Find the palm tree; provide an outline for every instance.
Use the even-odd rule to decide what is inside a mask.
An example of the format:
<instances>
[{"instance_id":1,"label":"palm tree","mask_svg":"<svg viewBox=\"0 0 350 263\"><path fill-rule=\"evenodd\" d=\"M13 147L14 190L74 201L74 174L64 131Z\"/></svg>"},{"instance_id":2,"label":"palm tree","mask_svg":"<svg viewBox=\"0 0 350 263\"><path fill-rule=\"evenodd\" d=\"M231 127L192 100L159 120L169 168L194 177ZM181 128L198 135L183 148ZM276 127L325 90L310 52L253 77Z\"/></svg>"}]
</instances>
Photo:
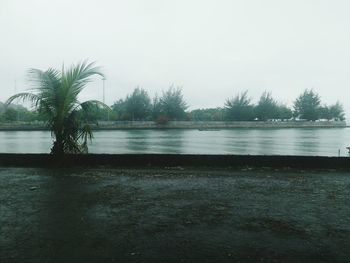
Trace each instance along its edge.
<instances>
[{"instance_id":1,"label":"palm tree","mask_svg":"<svg viewBox=\"0 0 350 263\"><path fill-rule=\"evenodd\" d=\"M15 100L20 99L31 102L34 107L42 114L46 117L48 127L54 140L53 146L51 149L51 154L60 155L67 153L80 153L87 152L87 141L92 139L92 131L85 116L89 108L93 106L109 107L103 103L95 100L81 102L77 99L79 94L91 80L91 76L98 75L103 76L99 68L94 66L94 63L83 62L73 66L67 70L63 68L61 72L55 69L51 68L45 71L34 69L29 69L29 76L35 85L29 92L18 93L8 99L6 103L9 104Z\"/></svg>"}]
</instances>

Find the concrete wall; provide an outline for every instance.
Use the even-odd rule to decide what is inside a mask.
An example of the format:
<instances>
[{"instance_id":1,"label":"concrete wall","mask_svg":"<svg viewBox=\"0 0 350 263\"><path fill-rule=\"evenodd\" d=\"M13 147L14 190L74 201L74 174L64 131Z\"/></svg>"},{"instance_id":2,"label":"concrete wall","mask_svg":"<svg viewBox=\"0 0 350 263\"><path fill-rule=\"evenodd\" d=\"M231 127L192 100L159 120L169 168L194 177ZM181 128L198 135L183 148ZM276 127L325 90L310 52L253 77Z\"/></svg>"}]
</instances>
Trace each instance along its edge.
<instances>
[{"instance_id":1,"label":"concrete wall","mask_svg":"<svg viewBox=\"0 0 350 263\"><path fill-rule=\"evenodd\" d=\"M263 121L231 122L220 122L212 121L208 122L200 121L195 122L193 121L172 121L162 125L157 124L152 121L123 121L111 122L101 121L96 125L92 124L94 129L110 130L119 129L219 129L242 128L323 128L346 127L346 122L338 121L320 121L316 122L300 121L282 121L284 122L271 121L261 122ZM16 130L20 131L25 130L48 130L43 124L34 123L30 124L20 123L16 124L12 122L7 124L0 124L0 131Z\"/></svg>"},{"instance_id":2,"label":"concrete wall","mask_svg":"<svg viewBox=\"0 0 350 263\"><path fill-rule=\"evenodd\" d=\"M350 157L289 156L227 155L190 155L168 154L97 154L75 155L68 155L58 158L49 154L0 154L0 166L23 167L63 167L72 166L95 167L95 166L144 168L161 167L182 167L225 168L250 167L277 167L305 169L350 169Z\"/></svg>"},{"instance_id":3,"label":"concrete wall","mask_svg":"<svg viewBox=\"0 0 350 263\"><path fill-rule=\"evenodd\" d=\"M319 128L342 127L346 127L346 122L326 121L311 122L305 121L282 121L284 122L271 121L261 122L263 121L231 122L220 122L212 121L208 122L200 121L195 122L193 121L171 121L166 124L162 125L158 125L152 121L125 121L123 122L100 122L96 128L103 129L162 129L160 128L171 129L177 128L184 129L216 129L239 128L312 128L316 127Z\"/></svg>"}]
</instances>

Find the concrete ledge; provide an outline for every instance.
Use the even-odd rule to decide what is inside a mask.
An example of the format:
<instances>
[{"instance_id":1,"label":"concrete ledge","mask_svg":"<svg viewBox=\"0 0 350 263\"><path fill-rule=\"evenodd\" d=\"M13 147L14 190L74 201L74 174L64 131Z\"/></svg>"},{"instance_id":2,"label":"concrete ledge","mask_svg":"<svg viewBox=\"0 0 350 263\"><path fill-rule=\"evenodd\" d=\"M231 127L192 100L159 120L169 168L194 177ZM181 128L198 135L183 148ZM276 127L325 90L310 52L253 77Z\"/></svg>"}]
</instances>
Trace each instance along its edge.
<instances>
[{"instance_id":1,"label":"concrete ledge","mask_svg":"<svg viewBox=\"0 0 350 263\"><path fill-rule=\"evenodd\" d=\"M122 167L172 167L176 166L187 167L211 167L215 168L254 167L262 167L281 168L286 167L304 169L350 169L350 157L329 157L307 156L282 156L278 155L274 156L250 155L195 155L163 154L97 154L75 155L67 155L59 158L49 154L0 154L0 166L5 167L52 167L83 166L90 167L99 166Z\"/></svg>"}]
</instances>

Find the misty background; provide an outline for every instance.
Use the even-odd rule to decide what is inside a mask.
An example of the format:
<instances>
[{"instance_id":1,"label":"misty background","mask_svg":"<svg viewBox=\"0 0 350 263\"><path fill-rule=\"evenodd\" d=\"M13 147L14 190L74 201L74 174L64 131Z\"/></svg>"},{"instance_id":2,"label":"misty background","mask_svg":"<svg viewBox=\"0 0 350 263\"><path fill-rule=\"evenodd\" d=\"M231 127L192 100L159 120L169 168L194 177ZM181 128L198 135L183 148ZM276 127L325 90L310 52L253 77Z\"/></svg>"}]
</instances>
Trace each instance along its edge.
<instances>
[{"instance_id":1,"label":"misty background","mask_svg":"<svg viewBox=\"0 0 350 263\"><path fill-rule=\"evenodd\" d=\"M306 89L313 88L321 97L323 103L331 104L339 100L343 105L348 118L350 114L350 104L347 100L350 84L350 2L345 0L192 0L130 0L126 1L112 0L58 0L0 0L0 100L4 101L16 91L20 92L29 88L26 73L29 68L46 69L50 67L61 69L63 61L67 66L83 60L96 61L106 75L106 103L110 105L132 91L137 86L144 88L153 96L172 85L182 87L184 96L191 109L198 108L223 107L225 100L246 89L255 103L265 89L272 92L273 97L291 107L296 97ZM82 99L102 99L102 80L98 78L82 92Z\"/></svg>"}]
</instances>

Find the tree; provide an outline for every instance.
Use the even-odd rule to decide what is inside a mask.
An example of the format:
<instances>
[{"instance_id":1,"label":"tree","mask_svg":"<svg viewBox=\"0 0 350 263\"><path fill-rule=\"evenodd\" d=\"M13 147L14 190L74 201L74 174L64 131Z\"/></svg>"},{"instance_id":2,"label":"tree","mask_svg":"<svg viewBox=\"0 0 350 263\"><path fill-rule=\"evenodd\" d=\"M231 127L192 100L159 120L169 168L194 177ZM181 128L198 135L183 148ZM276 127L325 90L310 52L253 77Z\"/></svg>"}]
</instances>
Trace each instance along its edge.
<instances>
[{"instance_id":1,"label":"tree","mask_svg":"<svg viewBox=\"0 0 350 263\"><path fill-rule=\"evenodd\" d=\"M4 112L6 109L6 105L4 103L0 102L0 114L4 113Z\"/></svg>"},{"instance_id":2,"label":"tree","mask_svg":"<svg viewBox=\"0 0 350 263\"><path fill-rule=\"evenodd\" d=\"M157 94L156 94L152 101L152 106L151 104L152 110L151 108L152 116L153 120L157 120L161 115L162 114L161 111L161 106L160 99Z\"/></svg>"},{"instance_id":3,"label":"tree","mask_svg":"<svg viewBox=\"0 0 350 263\"><path fill-rule=\"evenodd\" d=\"M133 91L133 93L132 94L127 96L125 100L125 107L128 114L131 118L133 120L142 120L146 119L149 115L151 111L151 101L147 91L138 87Z\"/></svg>"},{"instance_id":4,"label":"tree","mask_svg":"<svg viewBox=\"0 0 350 263\"><path fill-rule=\"evenodd\" d=\"M187 104L184 99L183 96L181 88L174 88L172 85L170 88L165 91L163 91L162 97L158 100L160 101L154 101L154 102L159 104L152 107L156 107L158 111L159 109L159 114L162 115L166 116L168 119L173 120L178 120L183 119L186 115L185 111L188 107Z\"/></svg>"},{"instance_id":5,"label":"tree","mask_svg":"<svg viewBox=\"0 0 350 263\"><path fill-rule=\"evenodd\" d=\"M292 118L293 117L293 113L291 109L285 105L281 104L280 104L278 105L277 106L277 117L278 115L277 119L283 120L287 120Z\"/></svg>"},{"instance_id":6,"label":"tree","mask_svg":"<svg viewBox=\"0 0 350 263\"><path fill-rule=\"evenodd\" d=\"M98 123L98 121L105 121L116 120L117 117L115 112L110 110L109 108L98 106L100 105L94 105L94 107L90 107L85 111L80 110L79 113L79 118L92 122Z\"/></svg>"},{"instance_id":7,"label":"tree","mask_svg":"<svg viewBox=\"0 0 350 263\"><path fill-rule=\"evenodd\" d=\"M247 96L248 91L244 91L243 93L239 94L237 94L234 98L226 100L225 105L228 120L239 121L249 121L254 119L254 107L251 103L251 99Z\"/></svg>"},{"instance_id":8,"label":"tree","mask_svg":"<svg viewBox=\"0 0 350 263\"><path fill-rule=\"evenodd\" d=\"M33 111L28 110L28 109L21 105L15 104L11 104L6 106L6 108L2 115L2 119L3 121L12 122L18 121L23 122L29 122L37 120L40 120L40 117L38 113Z\"/></svg>"},{"instance_id":9,"label":"tree","mask_svg":"<svg viewBox=\"0 0 350 263\"><path fill-rule=\"evenodd\" d=\"M319 110L319 118L322 119L330 120L332 118L331 116L329 107L326 105L322 105L324 106L320 106L318 112Z\"/></svg>"},{"instance_id":10,"label":"tree","mask_svg":"<svg viewBox=\"0 0 350 263\"><path fill-rule=\"evenodd\" d=\"M319 118L320 110L319 112L320 107L320 103L321 103L319 95L312 90L305 90L295 101L294 103L294 107L295 115L302 119L310 120L314 121L318 119Z\"/></svg>"},{"instance_id":11,"label":"tree","mask_svg":"<svg viewBox=\"0 0 350 263\"><path fill-rule=\"evenodd\" d=\"M120 120L128 120L129 118L128 113L127 115L126 105L125 101L123 99L119 99L119 100L115 102L112 106L112 109L115 114L117 119Z\"/></svg>"},{"instance_id":12,"label":"tree","mask_svg":"<svg viewBox=\"0 0 350 263\"><path fill-rule=\"evenodd\" d=\"M17 121L18 119L18 110L16 110L16 109L12 107L8 107L5 111L3 115L4 115L4 120L10 122Z\"/></svg>"},{"instance_id":13,"label":"tree","mask_svg":"<svg viewBox=\"0 0 350 263\"><path fill-rule=\"evenodd\" d=\"M195 121L223 121L223 115L224 110L221 108L209 108L207 109L196 109L191 111L190 114L190 119L194 120Z\"/></svg>"},{"instance_id":14,"label":"tree","mask_svg":"<svg viewBox=\"0 0 350 263\"><path fill-rule=\"evenodd\" d=\"M330 118L331 119L343 121L345 120L345 115L343 107L339 102L334 103L336 104L330 106L329 108L329 112Z\"/></svg>"},{"instance_id":15,"label":"tree","mask_svg":"<svg viewBox=\"0 0 350 263\"><path fill-rule=\"evenodd\" d=\"M257 105L255 108L255 114L258 119L261 120L265 121L271 119L277 119L278 117L278 108L277 103L272 97L271 93L265 91L261 96Z\"/></svg>"},{"instance_id":16,"label":"tree","mask_svg":"<svg viewBox=\"0 0 350 263\"><path fill-rule=\"evenodd\" d=\"M78 99L79 94L91 79L92 76L97 75L103 76L98 67L95 67L93 63L84 62L73 66L67 70L63 68L61 72L55 69L51 68L45 71L34 69L29 70L29 74L32 80L35 85L31 92L18 93L8 99L7 104L9 104L16 99L20 99L30 101L34 107L38 109L39 113L46 117L48 127L50 128L54 141L51 153L57 155L61 155L67 153L78 153L87 151L87 141L92 139L92 129L84 119L78 118L78 111L86 112L88 108L98 104L104 107L109 107L101 102L94 100L86 101L81 103Z\"/></svg>"}]
</instances>

